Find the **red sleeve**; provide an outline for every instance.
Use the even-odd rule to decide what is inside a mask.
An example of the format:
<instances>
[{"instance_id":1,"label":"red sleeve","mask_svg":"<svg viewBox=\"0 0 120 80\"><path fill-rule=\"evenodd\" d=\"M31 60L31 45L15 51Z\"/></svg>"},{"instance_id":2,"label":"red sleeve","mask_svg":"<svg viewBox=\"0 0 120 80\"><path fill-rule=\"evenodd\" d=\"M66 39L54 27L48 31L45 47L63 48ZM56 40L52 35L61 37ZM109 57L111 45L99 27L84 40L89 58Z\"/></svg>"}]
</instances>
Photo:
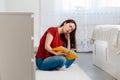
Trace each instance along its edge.
<instances>
[{"instance_id":1,"label":"red sleeve","mask_svg":"<svg viewBox=\"0 0 120 80\"><path fill-rule=\"evenodd\" d=\"M54 36L55 34L55 28L51 27L52 28L48 28L47 32L52 33L50 34Z\"/></svg>"}]
</instances>

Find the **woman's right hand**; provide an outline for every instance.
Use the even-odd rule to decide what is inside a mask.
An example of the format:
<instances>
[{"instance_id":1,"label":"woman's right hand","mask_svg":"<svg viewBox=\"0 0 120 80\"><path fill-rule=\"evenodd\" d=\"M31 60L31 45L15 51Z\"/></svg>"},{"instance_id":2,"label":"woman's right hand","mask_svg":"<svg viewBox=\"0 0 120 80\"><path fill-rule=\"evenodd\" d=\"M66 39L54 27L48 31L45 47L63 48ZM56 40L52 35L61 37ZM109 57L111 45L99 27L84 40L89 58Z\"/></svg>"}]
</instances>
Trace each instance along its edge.
<instances>
[{"instance_id":1,"label":"woman's right hand","mask_svg":"<svg viewBox=\"0 0 120 80\"><path fill-rule=\"evenodd\" d=\"M67 56L68 54L62 52L64 51L59 51L55 53L57 54L55 55L62 55Z\"/></svg>"},{"instance_id":2,"label":"woman's right hand","mask_svg":"<svg viewBox=\"0 0 120 80\"><path fill-rule=\"evenodd\" d=\"M70 34L65 34L65 37L69 42L70 38Z\"/></svg>"}]
</instances>

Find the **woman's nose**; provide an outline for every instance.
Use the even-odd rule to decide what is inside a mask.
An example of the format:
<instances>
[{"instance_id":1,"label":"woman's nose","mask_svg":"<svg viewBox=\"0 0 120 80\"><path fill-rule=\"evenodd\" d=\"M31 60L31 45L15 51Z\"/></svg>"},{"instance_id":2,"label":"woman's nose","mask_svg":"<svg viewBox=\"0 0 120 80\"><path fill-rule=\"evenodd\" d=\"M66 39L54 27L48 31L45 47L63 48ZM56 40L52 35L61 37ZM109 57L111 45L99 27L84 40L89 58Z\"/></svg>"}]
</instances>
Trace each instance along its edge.
<instances>
[{"instance_id":1,"label":"woman's nose","mask_svg":"<svg viewBox=\"0 0 120 80\"><path fill-rule=\"evenodd\" d=\"M71 30L71 29L69 29L68 31L70 34Z\"/></svg>"},{"instance_id":2,"label":"woman's nose","mask_svg":"<svg viewBox=\"0 0 120 80\"><path fill-rule=\"evenodd\" d=\"M71 32L71 28L69 28L69 32Z\"/></svg>"}]
</instances>

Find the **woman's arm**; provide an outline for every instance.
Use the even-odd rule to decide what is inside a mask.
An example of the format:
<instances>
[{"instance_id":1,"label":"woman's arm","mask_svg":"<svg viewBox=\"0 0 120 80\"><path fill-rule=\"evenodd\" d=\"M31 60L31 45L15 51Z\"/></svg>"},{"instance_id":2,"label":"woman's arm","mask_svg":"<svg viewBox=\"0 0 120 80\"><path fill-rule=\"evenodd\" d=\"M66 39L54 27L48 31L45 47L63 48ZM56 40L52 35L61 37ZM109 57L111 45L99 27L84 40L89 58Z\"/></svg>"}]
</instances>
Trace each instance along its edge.
<instances>
[{"instance_id":1,"label":"woman's arm","mask_svg":"<svg viewBox=\"0 0 120 80\"><path fill-rule=\"evenodd\" d=\"M45 45L45 49L49 52L55 55L65 55L65 54L61 52L57 52L53 51L50 45L53 39L53 35L52 37L51 33L48 32L46 36Z\"/></svg>"},{"instance_id":2,"label":"woman's arm","mask_svg":"<svg viewBox=\"0 0 120 80\"><path fill-rule=\"evenodd\" d=\"M67 40L67 47L70 51L71 46L70 45L70 34L65 34L65 36Z\"/></svg>"}]
</instances>

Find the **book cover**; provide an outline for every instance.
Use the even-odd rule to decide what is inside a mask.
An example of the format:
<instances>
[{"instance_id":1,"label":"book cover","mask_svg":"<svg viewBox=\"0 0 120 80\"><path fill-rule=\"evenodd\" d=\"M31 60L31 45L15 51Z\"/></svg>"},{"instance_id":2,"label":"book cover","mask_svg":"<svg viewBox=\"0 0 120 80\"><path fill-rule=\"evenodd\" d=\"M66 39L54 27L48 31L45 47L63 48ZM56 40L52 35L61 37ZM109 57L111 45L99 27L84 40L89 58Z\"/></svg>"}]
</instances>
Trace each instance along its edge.
<instances>
[{"instance_id":1,"label":"book cover","mask_svg":"<svg viewBox=\"0 0 120 80\"><path fill-rule=\"evenodd\" d=\"M66 48L62 46L58 46L60 47L56 47L52 49L57 52L57 51L61 51L66 54L69 54L65 57L70 60L73 59L77 58L78 57L76 52L72 51L74 50L69 50Z\"/></svg>"}]
</instances>

